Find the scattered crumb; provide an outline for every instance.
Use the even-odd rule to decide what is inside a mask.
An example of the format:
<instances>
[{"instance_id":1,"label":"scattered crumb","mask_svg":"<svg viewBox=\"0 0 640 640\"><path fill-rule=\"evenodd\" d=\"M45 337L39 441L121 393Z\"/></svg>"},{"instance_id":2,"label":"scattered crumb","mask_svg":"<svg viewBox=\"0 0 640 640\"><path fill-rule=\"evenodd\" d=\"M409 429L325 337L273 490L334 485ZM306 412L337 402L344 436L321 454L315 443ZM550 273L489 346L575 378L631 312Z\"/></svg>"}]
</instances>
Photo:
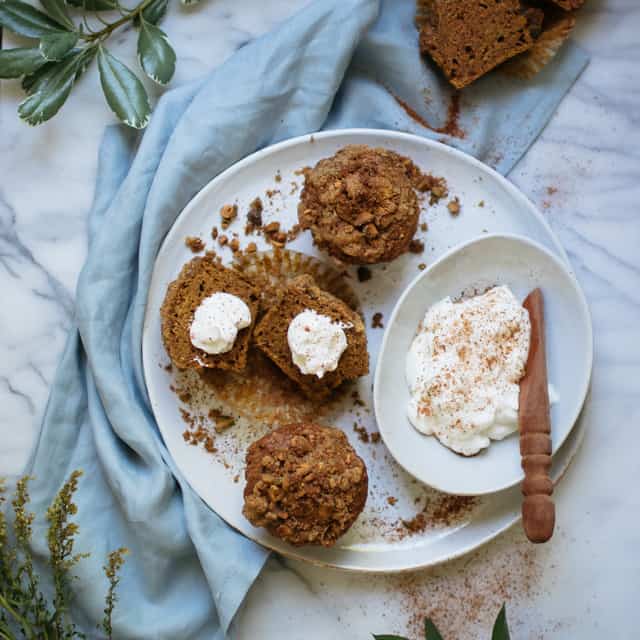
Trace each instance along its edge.
<instances>
[{"instance_id":1,"label":"scattered crumb","mask_svg":"<svg viewBox=\"0 0 640 640\"><path fill-rule=\"evenodd\" d=\"M397 502L397 498L393 496L388 496L387 499L387 503L392 506L396 504Z\"/></svg>"},{"instance_id":2,"label":"scattered crumb","mask_svg":"<svg viewBox=\"0 0 640 640\"><path fill-rule=\"evenodd\" d=\"M238 251L240 247L240 245L239 241L237 237L235 237L230 241L229 245L231 249L234 253Z\"/></svg>"},{"instance_id":3,"label":"scattered crumb","mask_svg":"<svg viewBox=\"0 0 640 640\"><path fill-rule=\"evenodd\" d=\"M352 400L353 399L354 403L356 406L365 407L366 405L362 400L357 390L354 390L351 395Z\"/></svg>"},{"instance_id":4,"label":"scattered crumb","mask_svg":"<svg viewBox=\"0 0 640 640\"><path fill-rule=\"evenodd\" d=\"M353 431L358 434L358 438L361 442L368 443L369 441L369 435L366 429L362 426L355 422L354 421L353 427Z\"/></svg>"},{"instance_id":5,"label":"scattered crumb","mask_svg":"<svg viewBox=\"0 0 640 640\"><path fill-rule=\"evenodd\" d=\"M544 209L549 209L551 206L551 202L547 200L543 201L542 205Z\"/></svg>"},{"instance_id":6,"label":"scattered crumb","mask_svg":"<svg viewBox=\"0 0 640 640\"><path fill-rule=\"evenodd\" d=\"M263 205L262 201L258 196L249 204L249 210L247 214L247 224L244 231L249 234L262 227L262 219Z\"/></svg>"},{"instance_id":7,"label":"scattered crumb","mask_svg":"<svg viewBox=\"0 0 640 640\"><path fill-rule=\"evenodd\" d=\"M426 269L426 265L425 263L421 263L419 264L418 265L418 269L422 271Z\"/></svg>"},{"instance_id":8,"label":"scattered crumb","mask_svg":"<svg viewBox=\"0 0 640 640\"><path fill-rule=\"evenodd\" d=\"M240 474L236 474L233 478L233 482L237 484L239 482L240 478Z\"/></svg>"},{"instance_id":9,"label":"scattered crumb","mask_svg":"<svg viewBox=\"0 0 640 640\"><path fill-rule=\"evenodd\" d=\"M460 213L461 207L458 197L454 197L447 205L447 208L452 216L456 216Z\"/></svg>"},{"instance_id":10,"label":"scattered crumb","mask_svg":"<svg viewBox=\"0 0 640 640\"><path fill-rule=\"evenodd\" d=\"M247 245L246 249L246 253L255 253L257 250L257 246L255 242L251 242Z\"/></svg>"},{"instance_id":11,"label":"scattered crumb","mask_svg":"<svg viewBox=\"0 0 640 640\"><path fill-rule=\"evenodd\" d=\"M226 229L237 216L238 210L237 205L233 205L225 204L220 210L220 215L222 219L222 223L221 224L223 229Z\"/></svg>"},{"instance_id":12,"label":"scattered crumb","mask_svg":"<svg viewBox=\"0 0 640 640\"><path fill-rule=\"evenodd\" d=\"M557 194L558 189L557 187L549 186L546 190L548 195L554 195L556 192Z\"/></svg>"},{"instance_id":13,"label":"scattered crumb","mask_svg":"<svg viewBox=\"0 0 640 640\"><path fill-rule=\"evenodd\" d=\"M438 179L441 181L439 183L431 187L430 191L430 195L429 204L432 205L436 203L441 199L448 195L448 190L446 182L444 179Z\"/></svg>"},{"instance_id":14,"label":"scattered crumb","mask_svg":"<svg viewBox=\"0 0 640 640\"><path fill-rule=\"evenodd\" d=\"M228 238L226 235L222 235L218 237L218 242L220 246L225 246L228 242Z\"/></svg>"},{"instance_id":15,"label":"scattered crumb","mask_svg":"<svg viewBox=\"0 0 640 640\"><path fill-rule=\"evenodd\" d=\"M357 275L359 282L366 282L372 278L372 273L370 269L364 266L359 266L357 269Z\"/></svg>"},{"instance_id":16,"label":"scattered crumb","mask_svg":"<svg viewBox=\"0 0 640 640\"><path fill-rule=\"evenodd\" d=\"M282 177L279 171L278 171L275 176L274 179L276 183L280 183L282 181Z\"/></svg>"},{"instance_id":17,"label":"scattered crumb","mask_svg":"<svg viewBox=\"0 0 640 640\"><path fill-rule=\"evenodd\" d=\"M486 201L482 200L478 202L478 207L483 208L484 208L485 204L485 202Z\"/></svg>"},{"instance_id":18,"label":"scattered crumb","mask_svg":"<svg viewBox=\"0 0 640 640\"><path fill-rule=\"evenodd\" d=\"M280 223L277 221L273 221L264 226L263 231L267 234L275 233L279 232L280 228Z\"/></svg>"},{"instance_id":19,"label":"scattered crumb","mask_svg":"<svg viewBox=\"0 0 640 640\"><path fill-rule=\"evenodd\" d=\"M194 253L199 253L204 249L205 245L201 238L193 236L189 236L185 238L185 245Z\"/></svg>"},{"instance_id":20,"label":"scattered crumb","mask_svg":"<svg viewBox=\"0 0 640 640\"><path fill-rule=\"evenodd\" d=\"M217 227L215 226L214 226L211 231L211 236L213 240L216 240L218 237L219 232Z\"/></svg>"},{"instance_id":21,"label":"scattered crumb","mask_svg":"<svg viewBox=\"0 0 640 640\"><path fill-rule=\"evenodd\" d=\"M372 328L384 328L383 321L383 314L380 312L375 312L372 318L372 322L371 324Z\"/></svg>"},{"instance_id":22,"label":"scattered crumb","mask_svg":"<svg viewBox=\"0 0 640 640\"><path fill-rule=\"evenodd\" d=\"M424 232L428 231L428 224L425 222L424 222L420 224L420 228L422 232Z\"/></svg>"},{"instance_id":23,"label":"scattered crumb","mask_svg":"<svg viewBox=\"0 0 640 640\"><path fill-rule=\"evenodd\" d=\"M381 440L381 436L379 432L374 432L370 434L370 436L371 442L375 444L379 443Z\"/></svg>"},{"instance_id":24,"label":"scattered crumb","mask_svg":"<svg viewBox=\"0 0 640 640\"><path fill-rule=\"evenodd\" d=\"M222 414L219 410L211 409L208 414L209 419L214 422L214 427L215 431L219 434L225 431L231 427L235 425L235 420L233 417Z\"/></svg>"},{"instance_id":25,"label":"scattered crumb","mask_svg":"<svg viewBox=\"0 0 640 640\"><path fill-rule=\"evenodd\" d=\"M410 243L409 247L409 251L412 253L417 254L423 253L424 249L424 244L421 240L415 239L413 239Z\"/></svg>"},{"instance_id":26,"label":"scattered crumb","mask_svg":"<svg viewBox=\"0 0 640 640\"><path fill-rule=\"evenodd\" d=\"M427 521L424 513L420 512L410 520L406 520L402 519L401 522L404 527L412 533L417 533L422 532L426 529Z\"/></svg>"},{"instance_id":27,"label":"scattered crumb","mask_svg":"<svg viewBox=\"0 0 640 640\"><path fill-rule=\"evenodd\" d=\"M173 367L171 362L170 362L163 367L165 371L170 372L172 371Z\"/></svg>"}]
</instances>

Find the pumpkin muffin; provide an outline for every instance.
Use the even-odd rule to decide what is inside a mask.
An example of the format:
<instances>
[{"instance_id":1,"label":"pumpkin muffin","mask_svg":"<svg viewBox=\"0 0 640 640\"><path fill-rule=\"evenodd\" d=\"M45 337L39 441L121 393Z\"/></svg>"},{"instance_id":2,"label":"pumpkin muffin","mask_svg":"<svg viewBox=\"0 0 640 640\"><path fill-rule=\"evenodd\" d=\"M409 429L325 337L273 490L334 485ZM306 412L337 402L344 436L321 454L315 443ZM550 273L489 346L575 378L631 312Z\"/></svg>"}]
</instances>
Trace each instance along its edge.
<instances>
[{"instance_id":1,"label":"pumpkin muffin","mask_svg":"<svg viewBox=\"0 0 640 640\"><path fill-rule=\"evenodd\" d=\"M259 296L252 284L238 273L221 265L209 256L195 258L185 264L176 280L169 285L161 310L162 334L165 348L173 364L180 369L195 368L214 368L241 371L245 368L250 340L259 306ZM209 353L193 345L191 338L191 327L196 311L203 301L216 293L231 294L244 302L250 310L251 321L248 327L240 329L230 350L223 353Z\"/></svg>"},{"instance_id":2,"label":"pumpkin muffin","mask_svg":"<svg viewBox=\"0 0 640 640\"><path fill-rule=\"evenodd\" d=\"M340 150L334 156L320 160L312 169L305 170L305 182L298 210L299 222L304 229L310 229L316 244L341 261L356 264L369 264L391 261L406 251L416 231L419 214L418 201L411 178L417 171L411 160L389 150L361 145L351 145Z\"/></svg>"},{"instance_id":3,"label":"pumpkin muffin","mask_svg":"<svg viewBox=\"0 0 640 640\"><path fill-rule=\"evenodd\" d=\"M503 62L531 48L534 38L530 29L534 29L539 16L531 12L527 13L519 0L471 0L463 2L459 0L420 0L420 48L422 53L430 56L441 69L451 84L458 89L465 87Z\"/></svg>"},{"instance_id":4,"label":"pumpkin muffin","mask_svg":"<svg viewBox=\"0 0 640 640\"><path fill-rule=\"evenodd\" d=\"M297 276L279 291L277 298L257 324L254 333L254 344L289 378L295 382L306 396L313 400L325 398L346 380L351 380L367 374L369 369L366 330L361 317L344 302L331 294L319 288L310 275ZM340 325L346 338L346 347L340 356L335 369L324 372L321 376L310 373L304 373L294 361L289 341L289 328L293 320L307 310L323 316Z\"/></svg>"},{"instance_id":5,"label":"pumpkin muffin","mask_svg":"<svg viewBox=\"0 0 640 640\"><path fill-rule=\"evenodd\" d=\"M350 528L364 508L368 489L368 478L365 464L355 452L344 433L336 428L311 424L291 424L274 430L252 444L247 451L246 464L243 515L255 526L264 527L272 534L293 545L315 544L330 547Z\"/></svg>"}]
</instances>

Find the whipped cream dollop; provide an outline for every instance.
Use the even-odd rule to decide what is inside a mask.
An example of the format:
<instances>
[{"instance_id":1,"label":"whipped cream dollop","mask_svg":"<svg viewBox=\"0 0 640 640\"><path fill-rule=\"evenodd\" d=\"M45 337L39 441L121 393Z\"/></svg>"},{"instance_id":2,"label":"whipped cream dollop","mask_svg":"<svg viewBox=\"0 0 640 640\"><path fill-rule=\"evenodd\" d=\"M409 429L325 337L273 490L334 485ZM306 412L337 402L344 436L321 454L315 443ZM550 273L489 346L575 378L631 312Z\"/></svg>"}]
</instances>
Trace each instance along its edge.
<instances>
[{"instance_id":1,"label":"whipped cream dollop","mask_svg":"<svg viewBox=\"0 0 640 640\"><path fill-rule=\"evenodd\" d=\"M190 330L191 343L197 348L209 354L221 354L230 351L233 347L239 330L248 327L251 323L251 312L246 303L240 298L234 295L222 292L217 292L203 299L195 311Z\"/></svg>"},{"instance_id":2,"label":"whipped cream dollop","mask_svg":"<svg viewBox=\"0 0 640 640\"><path fill-rule=\"evenodd\" d=\"M406 362L406 375L411 395L408 410L409 419L418 431L436 436L442 444L463 455L470 456L489 446L491 440L499 440L518 430L519 382L524 374L529 350L531 329L529 316L508 287L498 286L483 294L456 303L446 297L428 310L411 345Z\"/></svg>"},{"instance_id":3,"label":"whipped cream dollop","mask_svg":"<svg viewBox=\"0 0 640 640\"><path fill-rule=\"evenodd\" d=\"M303 374L316 376L321 379L327 372L334 371L338 366L339 361L348 344L345 329L351 328L352 324L337 322L327 316L310 309L306 309L294 317L289 325L287 335L288 343L294 363Z\"/></svg>"}]
</instances>

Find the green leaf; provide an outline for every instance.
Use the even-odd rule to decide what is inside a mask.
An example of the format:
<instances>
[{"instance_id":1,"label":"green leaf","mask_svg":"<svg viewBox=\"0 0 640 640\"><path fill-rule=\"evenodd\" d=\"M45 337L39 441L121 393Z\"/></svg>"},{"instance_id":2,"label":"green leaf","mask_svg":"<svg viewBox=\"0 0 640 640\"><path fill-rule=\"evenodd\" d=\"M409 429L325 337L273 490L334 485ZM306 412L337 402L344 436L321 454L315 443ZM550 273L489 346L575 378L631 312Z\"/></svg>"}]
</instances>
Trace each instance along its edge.
<instances>
[{"instance_id":1,"label":"green leaf","mask_svg":"<svg viewBox=\"0 0 640 640\"><path fill-rule=\"evenodd\" d=\"M0 24L15 33L21 35L32 38L39 38L45 35L62 32L65 28L53 20L43 12L20 0L4 0L0 2Z\"/></svg>"},{"instance_id":2,"label":"green leaf","mask_svg":"<svg viewBox=\"0 0 640 640\"><path fill-rule=\"evenodd\" d=\"M51 68L55 66L57 63L47 62L34 72L24 77L21 83L23 89L29 96L37 90L38 85L42 78L46 77ZM37 49L41 59L43 59L39 49Z\"/></svg>"},{"instance_id":3,"label":"green leaf","mask_svg":"<svg viewBox=\"0 0 640 640\"><path fill-rule=\"evenodd\" d=\"M68 97L75 82L89 63L95 53L95 47L90 47L85 49L72 52L61 61L47 64L45 71L40 70L36 72L37 79L32 82L29 89L31 93L20 105L18 111L21 118L31 125L36 125L48 120L58 112Z\"/></svg>"},{"instance_id":4,"label":"green leaf","mask_svg":"<svg viewBox=\"0 0 640 640\"><path fill-rule=\"evenodd\" d=\"M143 17L140 22L140 31L138 41L138 56L140 64L149 78L162 85L166 85L171 79L175 71L176 54L171 46L165 33L159 27L148 23Z\"/></svg>"},{"instance_id":5,"label":"green leaf","mask_svg":"<svg viewBox=\"0 0 640 640\"><path fill-rule=\"evenodd\" d=\"M40 2L50 17L54 19L59 24L68 29L74 31L76 27L69 17L65 7L63 0L40 0Z\"/></svg>"},{"instance_id":6,"label":"green leaf","mask_svg":"<svg viewBox=\"0 0 640 640\"><path fill-rule=\"evenodd\" d=\"M154 25L157 25L166 13L168 6L168 0L151 0L153 1L142 10L142 18L147 22Z\"/></svg>"},{"instance_id":7,"label":"green leaf","mask_svg":"<svg viewBox=\"0 0 640 640\"><path fill-rule=\"evenodd\" d=\"M441 635L439 631L433 622L429 618L425 618L425 640L443 640Z\"/></svg>"},{"instance_id":8,"label":"green leaf","mask_svg":"<svg viewBox=\"0 0 640 640\"><path fill-rule=\"evenodd\" d=\"M0 50L0 78L17 78L26 75L31 74L44 65L45 61L38 48L13 48L15 49Z\"/></svg>"},{"instance_id":9,"label":"green leaf","mask_svg":"<svg viewBox=\"0 0 640 640\"><path fill-rule=\"evenodd\" d=\"M62 32L60 33L43 36L40 42L40 51L43 57L47 61L58 61L63 59L65 55L71 51L76 44L78 39L78 34L73 32Z\"/></svg>"},{"instance_id":10,"label":"green leaf","mask_svg":"<svg viewBox=\"0 0 640 640\"><path fill-rule=\"evenodd\" d=\"M109 53L102 45L98 47L98 62L101 84L108 104L118 118L125 124L131 127L139 129L143 128L148 124L150 113L150 107L145 89L141 82L128 68Z\"/></svg>"},{"instance_id":11,"label":"green leaf","mask_svg":"<svg viewBox=\"0 0 640 640\"><path fill-rule=\"evenodd\" d=\"M92 11L101 11L112 10L116 8L118 4L116 0L64 0L69 5L78 8L83 8Z\"/></svg>"},{"instance_id":12,"label":"green leaf","mask_svg":"<svg viewBox=\"0 0 640 640\"><path fill-rule=\"evenodd\" d=\"M506 616L506 608L504 604L503 604L497 617L493 627L492 636L492 640L510 640L510 636Z\"/></svg>"}]
</instances>

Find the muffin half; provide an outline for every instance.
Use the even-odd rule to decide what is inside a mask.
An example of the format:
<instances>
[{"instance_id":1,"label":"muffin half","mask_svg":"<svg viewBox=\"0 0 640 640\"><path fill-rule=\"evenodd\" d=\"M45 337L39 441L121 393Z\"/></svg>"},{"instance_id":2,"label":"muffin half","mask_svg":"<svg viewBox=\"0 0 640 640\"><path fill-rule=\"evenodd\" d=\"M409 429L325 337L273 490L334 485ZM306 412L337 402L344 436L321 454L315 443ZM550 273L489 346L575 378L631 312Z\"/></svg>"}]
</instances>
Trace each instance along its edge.
<instances>
[{"instance_id":1,"label":"muffin half","mask_svg":"<svg viewBox=\"0 0 640 640\"><path fill-rule=\"evenodd\" d=\"M369 369L366 330L361 317L341 300L318 287L311 276L304 275L293 279L280 292L276 300L257 324L254 334L255 345L281 369L285 375L296 383L308 398L317 399L327 396L344 381L354 379L367 374ZM305 326L304 316L309 316L311 311L311 321L320 319L330 330L334 329L336 334L343 333L344 341L343 348L333 368L320 360L317 373L308 373L317 354L307 354L308 369L295 358L297 354L291 350L291 326L299 322L302 333L309 331L308 348L326 349L321 336L316 340L314 334L316 325ZM338 351L333 349L334 358Z\"/></svg>"},{"instance_id":2,"label":"muffin half","mask_svg":"<svg viewBox=\"0 0 640 640\"><path fill-rule=\"evenodd\" d=\"M161 310L162 334L165 347L171 360L179 369L196 368L214 368L241 371L245 368L250 339L258 312L259 302L258 294L250 282L234 271L223 266L208 256L194 258L185 264L176 280L169 285ZM229 349L219 353L211 353L194 345L192 338L192 327L197 310L215 294L229 294L231 301L246 305L250 314L248 326L239 329Z\"/></svg>"}]
</instances>

